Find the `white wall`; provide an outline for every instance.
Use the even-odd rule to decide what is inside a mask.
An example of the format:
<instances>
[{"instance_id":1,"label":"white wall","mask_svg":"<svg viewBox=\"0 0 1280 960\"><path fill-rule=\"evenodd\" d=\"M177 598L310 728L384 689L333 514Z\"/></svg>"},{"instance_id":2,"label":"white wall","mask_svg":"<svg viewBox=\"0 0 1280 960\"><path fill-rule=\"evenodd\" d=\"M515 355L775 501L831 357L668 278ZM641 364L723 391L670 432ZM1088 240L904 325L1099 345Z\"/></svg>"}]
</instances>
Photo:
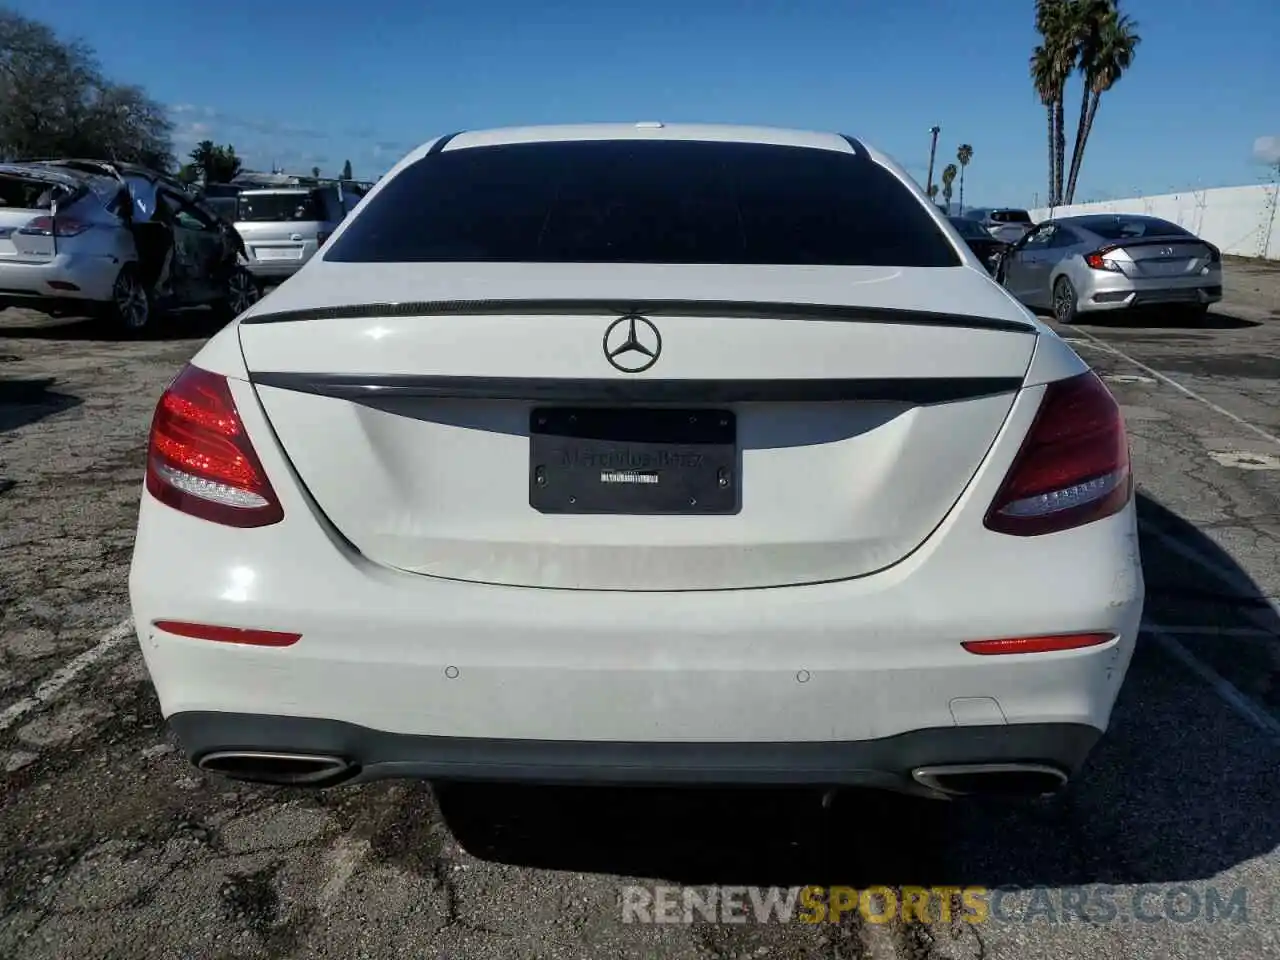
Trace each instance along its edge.
<instances>
[{"instance_id":1,"label":"white wall","mask_svg":"<svg viewBox=\"0 0 1280 960\"><path fill-rule=\"evenodd\" d=\"M1175 222L1219 247L1224 254L1280 260L1280 184L1259 184L1250 186L1220 188L1063 206L1053 210L1051 215L1060 216L1099 213L1147 214ZM1036 222L1051 216L1047 208L1029 211Z\"/></svg>"}]
</instances>

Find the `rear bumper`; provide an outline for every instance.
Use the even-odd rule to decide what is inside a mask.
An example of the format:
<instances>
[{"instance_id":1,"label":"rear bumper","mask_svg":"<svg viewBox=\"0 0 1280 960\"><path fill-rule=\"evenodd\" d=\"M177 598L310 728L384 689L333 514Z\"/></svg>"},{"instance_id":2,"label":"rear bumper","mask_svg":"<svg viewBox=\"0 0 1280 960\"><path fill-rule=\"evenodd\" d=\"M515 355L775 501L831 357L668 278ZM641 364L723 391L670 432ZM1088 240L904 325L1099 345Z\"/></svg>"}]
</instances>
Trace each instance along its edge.
<instances>
[{"instance_id":1,"label":"rear bumper","mask_svg":"<svg viewBox=\"0 0 1280 960\"><path fill-rule=\"evenodd\" d=\"M904 765L918 756L935 765L998 762L1007 750L1025 760L1072 766L1074 753L1021 740L1021 731L1042 726L1106 730L1137 641L1144 591L1134 504L1111 518L1045 537L1005 537L983 528L982 517L1008 467L1007 459L991 458L931 539L908 557L878 573L848 580L778 588L631 592L498 586L402 572L367 561L319 519L277 447L262 443L258 450L285 509L283 522L243 531L179 514L143 492L130 577L131 604L144 657L165 717L173 719L190 751L343 749L381 775L457 776L458 764L439 766L460 750L479 750L469 776L532 776L547 763L573 781L595 764L636 783L726 776L737 782L900 782ZM1081 650L979 657L962 648L963 641L1076 632L1107 633L1113 640ZM267 647L192 639L156 626L165 619L298 633L294 645ZM246 386L232 382L248 431L262 436L267 427ZM887 743L928 743L898 755Z\"/></svg>"},{"instance_id":2,"label":"rear bumper","mask_svg":"<svg viewBox=\"0 0 1280 960\"><path fill-rule=\"evenodd\" d=\"M1208 305L1222 300L1222 279L1220 271L1205 276L1173 279L1138 280L1102 271L1093 271L1092 284L1080 292L1078 312L1096 312L1145 306Z\"/></svg>"},{"instance_id":3,"label":"rear bumper","mask_svg":"<svg viewBox=\"0 0 1280 960\"><path fill-rule=\"evenodd\" d=\"M301 260L279 261L261 261L249 260L244 263L247 270L256 278L266 280L279 280L287 278L293 275L304 265L305 261Z\"/></svg>"},{"instance_id":4,"label":"rear bumper","mask_svg":"<svg viewBox=\"0 0 1280 960\"><path fill-rule=\"evenodd\" d=\"M334 783L359 783L392 778L417 778L442 781L483 781L567 784L850 786L928 794L911 773L926 766L957 764L1035 763L1053 767L1069 777L1079 772L1102 731L1085 724L1056 723L934 728L863 741L718 743L714 742L657 743L483 739L397 734L333 720L257 714L184 711L169 720L193 764L214 753L244 751L339 758L352 765Z\"/></svg>"},{"instance_id":5,"label":"rear bumper","mask_svg":"<svg viewBox=\"0 0 1280 960\"><path fill-rule=\"evenodd\" d=\"M60 254L46 263L22 263L0 260L0 299L11 301L14 305L29 306L37 310L45 309L37 300L107 303L111 300L115 281L122 267L121 261L113 257Z\"/></svg>"}]
</instances>

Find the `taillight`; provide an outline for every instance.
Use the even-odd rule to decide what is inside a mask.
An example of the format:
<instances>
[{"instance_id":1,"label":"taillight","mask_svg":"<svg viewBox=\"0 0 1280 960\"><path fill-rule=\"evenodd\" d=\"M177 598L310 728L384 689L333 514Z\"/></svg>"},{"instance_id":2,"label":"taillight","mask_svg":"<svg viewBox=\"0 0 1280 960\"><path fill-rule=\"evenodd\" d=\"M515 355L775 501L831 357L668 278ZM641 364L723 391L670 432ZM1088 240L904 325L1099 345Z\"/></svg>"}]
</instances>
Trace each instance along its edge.
<instances>
[{"instance_id":1,"label":"taillight","mask_svg":"<svg viewBox=\"0 0 1280 960\"><path fill-rule=\"evenodd\" d=\"M1105 259L1105 254L1110 251L1105 249L1084 255L1084 259L1087 265L1093 269L1102 270L1106 270L1114 272L1122 272L1119 264L1115 261Z\"/></svg>"},{"instance_id":2,"label":"taillight","mask_svg":"<svg viewBox=\"0 0 1280 960\"><path fill-rule=\"evenodd\" d=\"M283 520L283 510L241 422L226 378L188 364L164 392L154 413L149 440L146 489L158 500L188 515L235 527L260 527Z\"/></svg>"},{"instance_id":3,"label":"taillight","mask_svg":"<svg viewBox=\"0 0 1280 960\"><path fill-rule=\"evenodd\" d=\"M1030 430L998 494L988 512L984 524L993 531L1020 536L1033 536L1066 530L1116 514L1129 502L1133 492L1127 436L1120 407L1096 374L1089 372L1049 384Z\"/></svg>"},{"instance_id":4,"label":"taillight","mask_svg":"<svg viewBox=\"0 0 1280 960\"><path fill-rule=\"evenodd\" d=\"M1211 244L1206 244L1209 250L1209 262L1214 263L1221 262L1221 255L1220 250Z\"/></svg>"},{"instance_id":5,"label":"taillight","mask_svg":"<svg viewBox=\"0 0 1280 960\"><path fill-rule=\"evenodd\" d=\"M17 231L19 235L69 237L76 236L86 231L90 225L76 220L66 218L47 216L41 216L33 219Z\"/></svg>"}]
</instances>

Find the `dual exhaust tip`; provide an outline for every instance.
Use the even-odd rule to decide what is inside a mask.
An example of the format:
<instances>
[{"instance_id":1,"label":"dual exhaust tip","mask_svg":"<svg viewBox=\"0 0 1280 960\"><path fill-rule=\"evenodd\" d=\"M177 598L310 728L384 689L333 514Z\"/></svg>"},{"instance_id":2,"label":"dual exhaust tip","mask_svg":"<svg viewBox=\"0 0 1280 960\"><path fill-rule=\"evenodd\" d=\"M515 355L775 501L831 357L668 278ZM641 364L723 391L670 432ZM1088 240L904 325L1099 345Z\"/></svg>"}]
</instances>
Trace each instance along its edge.
<instances>
[{"instance_id":1,"label":"dual exhaust tip","mask_svg":"<svg viewBox=\"0 0 1280 960\"><path fill-rule=\"evenodd\" d=\"M921 767L912 771L913 780L933 792L948 797L983 797L1019 799L1029 799L1056 794L1064 788L1068 779L1067 774L1055 766L1033 763L991 763Z\"/></svg>"},{"instance_id":2,"label":"dual exhaust tip","mask_svg":"<svg viewBox=\"0 0 1280 960\"><path fill-rule=\"evenodd\" d=\"M992 763L919 767L912 771L913 781L936 795L947 797L981 796L985 797L1032 798L1056 794L1066 785L1068 777L1063 771L1050 765L1031 763ZM349 780L359 773L359 765L341 757L326 755L246 751L219 751L202 756L196 764L200 769L242 781L294 787L327 787Z\"/></svg>"},{"instance_id":3,"label":"dual exhaust tip","mask_svg":"<svg viewBox=\"0 0 1280 960\"><path fill-rule=\"evenodd\" d=\"M323 787L332 786L354 777L359 771L358 765L336 756L252 751L222 751L207 754L199 759L197 766L202 770L219 774L234 780L282 786L309 787Z\"/></svg>"}]
</instances>

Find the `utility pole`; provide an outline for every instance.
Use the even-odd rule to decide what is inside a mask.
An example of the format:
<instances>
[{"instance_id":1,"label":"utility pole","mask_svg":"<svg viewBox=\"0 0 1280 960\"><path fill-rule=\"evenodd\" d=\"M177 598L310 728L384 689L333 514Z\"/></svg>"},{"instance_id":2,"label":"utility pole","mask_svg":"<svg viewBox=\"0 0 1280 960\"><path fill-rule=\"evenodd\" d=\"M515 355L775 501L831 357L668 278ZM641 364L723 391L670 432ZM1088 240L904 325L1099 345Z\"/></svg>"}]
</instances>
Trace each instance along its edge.
<instances>
[{"instance_id":1,"label":"utility pole","mask_svg":"<svg viewBox=\"0 0 1280 960\"><path fill-rule=\"evenodd\" d=\"M931 142L926 189L926 194L931 196L931 189L933 184L932 179L936 154L936 147L941 127L936 125L930 128L930 132L932 137Z\"/></svg>"}]
</instances>

